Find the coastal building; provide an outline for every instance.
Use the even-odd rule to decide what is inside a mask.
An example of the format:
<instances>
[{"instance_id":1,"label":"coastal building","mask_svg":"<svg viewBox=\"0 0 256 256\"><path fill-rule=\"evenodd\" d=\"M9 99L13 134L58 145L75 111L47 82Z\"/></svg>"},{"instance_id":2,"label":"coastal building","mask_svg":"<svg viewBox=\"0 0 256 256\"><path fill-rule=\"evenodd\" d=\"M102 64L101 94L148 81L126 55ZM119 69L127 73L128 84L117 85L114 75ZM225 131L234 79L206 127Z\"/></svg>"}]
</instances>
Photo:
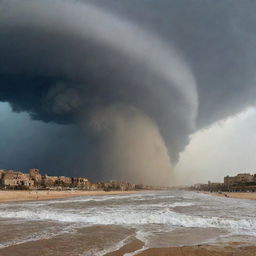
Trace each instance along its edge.
<instances>
[{"instance_id":1,"label":"coastal building","mask_svg":"<svg viewBox=\"0 0 256 256\"><path fill-rule=\"evenodd\" d=\"M222 183L220 183L208 181L208 190L211 191L218 191L223 190L225 185Z\"/></svg>"},{"instance_id":2,"label":"coastal building","mask_svg":"<svg viewBox=\"0 0 256 256\"><path fill-rule=\"evenodd\" d=\"M79 178L73 177L71 183L72 181L72 186L75 187L79 188L88 189L90 188L90 183L88 179L86 178Z\"/></svg>"},{"instance_id":3,"label":"coastal building","mask_svg":"<svg viewBox=\"0 0 256 256\"><path fill-rule=\"evenodd\" d=\"M90 186L90 190L94 191L92 190L98 190L98 184L96 183L91 183Z\"/></svg>"},{"instance_id":4,"label":"coastal building","mask_svg":"<svg viewBox=\"0 0 256 256\"><path fill-rule=\"evenodd\" d=\"M228 176L224 177L224 184L229 186L231 185L243 183L247 183L254 182L255 180L256 175L252 175L248 173L242 173L232 177Z\"/></svg>"},{"instance_id":5,"label":"coastal building","mask_svg":"<svg viewBox=\"0 0 256 256\"><path fill-rule=\"evenodd\" d=\"M40 170L38 169L30 169L29 172L30 180L31 178L34 182L34 185L38 186L41 185L42 179L42 175L40 174Z\"/></svg>"},{"instance_id":6,"label":"coastal building","mask_svg":"<svg viewBox=\"0 0 256 256\"><path fill-rule=\"evenodd\" d=\"M1 180L3 176L5 171L4 170L0 170L0 180Z\"/></svg>"},{"instance_id":7,"label":"coastal building","mask_svg":"<svg viewBox=\"0 0 256 256\"><path fill-rule=\"evenodd\" d=\"M238 174L236 177L238 183L253 182L253 180L254 176L248 173L241 173L243 174Z\"/></svg>"},{"instance_id":8,"label":"coastal building","mask_svg":"<svg viewBox=\"0 0 256 256\"><path fill-rule=\"evenodd\" d=\"M64 176L60 176L60 178L59 176L56 182L59 186L70 187L72 184L72 178Z\"/></svg>"},{"instance_id":9,"label":"coastal building","mask_svg":"<svg viewBox=\"0 0 256 256\"><path fill-rule=\"evenodd\" d=\"M236 184L236 177L233 177L227 176L225 177L224 178L224 184L228 186Z\"/></svg>"},{"instance_id":10,"label":"coastal building","mask_svg":"<svg viewBox=\"0 0 256 256\"><path fill-rule=\"evenodd\" d=\"M34 181L31 179L30 178L29 174L25 174L21 172L16 172L12 170L7 170L2 173L2 176L1 180L2 180L1 184L5 187L10 187L10 188L22 186L30 187L34 186Z\"/></svg>"},{"instance_id":11,"label":"coastal building","mask_svg":"<svg viewBox=\"0 0 256 256\"><path fill-rule=\"evenodd\" d=\"M41 185L46 188L48 187L52 187L55 186L58 179L58 177L56 176L48 176L47 174L42 176Z\"/></svg>"},{"instance_id":12,"label":"coastal building","mask_svg":"<svg viewBox=\"0 0 256 256\"><path fill-rule=\"evenodd\" d=\"M210 182L209 180L208 184L195 184L192 188L192 189L206 191L242 191L246 192L247 191L251 191L255 192L256 190L256 174L245 173L241 173L234 176L228 176L224 177L224 183L220 183Z\"/></svg>"},{"instance_id":13,"label":"coastal building","mask_svg":"<svg viewBox=\"0 0 256 256\"><path fill-rule=\"evenodd\" d=\"M124 181L115 181L103 182L91 183L87 178L83 177L77 177L55 176L41 175L40 170L34 168L30 169L28 173L24 173L19 171L7 170L0 170L0 188L3 189L55 189L59 190L66 189L72 189L95 190L103 190L108 191L115 190L119 190L123 191L139 189L152 189L152 187L143 185L141 184L137 185Z\"/></svg>"}]
</instances>

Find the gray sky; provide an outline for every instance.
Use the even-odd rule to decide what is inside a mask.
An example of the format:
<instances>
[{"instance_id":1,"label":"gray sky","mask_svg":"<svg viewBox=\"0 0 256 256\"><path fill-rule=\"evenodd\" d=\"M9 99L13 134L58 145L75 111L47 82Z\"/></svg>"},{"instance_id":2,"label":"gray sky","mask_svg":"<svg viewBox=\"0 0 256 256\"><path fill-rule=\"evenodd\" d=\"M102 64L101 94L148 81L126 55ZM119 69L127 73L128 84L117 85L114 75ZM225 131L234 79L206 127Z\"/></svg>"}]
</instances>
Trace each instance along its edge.
<instances>
[{"instance_id":1,"label":"gray sky","mask_svg":"<svg viewBox=\"0 0 256 256\"><path fill-rule=\"evenodd\" d=\"M150 183L171 183L175 181L173 174L179 172L179 180L184 172L194 173L195 180L219 179L225 170L236 172L233 162L240 169L252 168L253 155L247 152L244 138L250 134L247 119L238 114L255 105L256 30L255 1L169 0L80 1L46 0L2 0L0 4L0 98L1 123L0 148L3 153L0 157L1 168L25 169L31 167L38 167L51 174L83 175L95 179L122 179ZM241 146L236 150L228 150L239 142ZM236 155L239 160L230 162ZM226 141L224 148L221 141Z\"/></svg>"},{"instance_id":2,"label":"gray sky","mask_svg":"<svg viewBox=\"0 0 256 256\"><path fill-rule=\"evenodd\" d=\"M255 155L256 149L256 108L250 108L227 119L215 123L208 128L197 131L195 134L191 135L190 143L186 146L185 151L181 153L179 162L175 168L175 172L178 177L179 184L207 183L209 180L213 182L223 182L223 178L227 175L236 175L239 173L256 173L256 159Z\"/></svg>"}]
</instances>

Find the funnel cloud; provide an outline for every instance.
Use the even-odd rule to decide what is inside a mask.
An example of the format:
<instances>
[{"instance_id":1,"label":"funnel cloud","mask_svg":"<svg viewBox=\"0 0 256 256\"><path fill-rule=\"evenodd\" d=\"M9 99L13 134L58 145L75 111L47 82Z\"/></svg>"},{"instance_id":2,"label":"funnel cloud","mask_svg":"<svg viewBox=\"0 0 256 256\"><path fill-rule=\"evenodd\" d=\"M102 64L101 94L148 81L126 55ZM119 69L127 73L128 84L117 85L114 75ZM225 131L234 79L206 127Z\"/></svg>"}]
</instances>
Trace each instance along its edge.
<instances>
[{"instance_id":1,"label":"funnel cloud","mask_svg":"<svg viewBox=\"0 0 256 256\"><path fill-rule=\"evenodd\" d=\"M114 178L130 180L135 183L142 183L146 181L150 184L162 184L171 182L171 174L172 168L170 158L168 154L168 150L157 126L155 122L135 108L130 106L118 105L114 105L107 108L99 109L95 111L92 115L91 125L96 134L101 137L100 140L101 144L100 148L102 157L101 162L103 164L102 169L104 169L104 178Z\"/></svg>"}]
</instances>

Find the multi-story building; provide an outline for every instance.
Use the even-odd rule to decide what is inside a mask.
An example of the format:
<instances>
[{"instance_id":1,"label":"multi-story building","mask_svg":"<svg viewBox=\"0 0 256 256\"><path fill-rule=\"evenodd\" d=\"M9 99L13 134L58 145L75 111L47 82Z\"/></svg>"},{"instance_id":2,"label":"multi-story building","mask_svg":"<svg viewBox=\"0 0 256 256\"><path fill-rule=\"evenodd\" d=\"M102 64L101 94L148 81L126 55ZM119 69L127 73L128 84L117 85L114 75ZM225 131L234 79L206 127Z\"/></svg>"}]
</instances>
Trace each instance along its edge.
<instances>
[{"instance_id":1,"label":"multi-story building","mask_svg":"<svg viewBox=\"0 0 256 256\"><path fill-rule=\"evenodd\" d=\"M57 184L61 186L68 187L70 187L72 184L72 178L64 176L60 176L57 181Z\"/></svg>"},{"instance_id":2,"label":"multi-story building","mask_svg":"<svg viewBox=\"0 0 256 256\"><path fill-rule=\"evenodd\" d=\"M135 185L128 182L122 181L113 181L105 182L91 183L87 178L79 177L72 177L74 178L63 176L55 176L41 175L39 169L30 169L28 173L24 173L16 171L10 170L0 170L0 187L6 189L10 188L15 189L20 189L24 188L33 189L53 189L74 188L88 190L104 190L108 191L113 190L120 190L124 191L127 190L142 189L147 187L140 185Z\"/></svg>"},{"instance_id":3,"label":"multi-story building","mask_svg":"<svg viewBox=\"0 0 256 256\"><path fill-rule=\"evenodd\" d=\"M40 174L40 170L38 169L30 169L29 171L29 175L32 180L33 180L35 185L38 186L40 186L42 181L42 175Z\"/></svg>"},{"instance_id":4,"label":"multi-story building","mask_svg":"<svg viewBox=\"0 0 256 256\"><path fill-rule=\"evenodd\" d=\"M90 183L88 179L86 178L76 178L76 177L74 178L73 176L72 181L72 186L75 187L79 188L88 189L90 188Z\"/></svg>"},{"instance_id":5,"label":"multi-story building","mask_svg":"<svg viewBox=\"0 0 256 256\"><path fill-rule=\"evenodd\" d=\"M236 177L233 177L227 176L225 177L224 178L224 184L228 186L236 184Z\"/></svg>"},{"instance_id":6,"label":"multi-story building","mask_svg":"<svg viewBox=\"0 0 256 256\"><path fill-rule=\"evenodd\" d=\"M239 173L236 177L238 183L240 183L253 182L254 176L248 173L241 173L240 175Z\"/></svg>"},{"instance_id":7,"label":"multi-story building","mask_svg":"<svg viewBox=\"0 0 256 256\"><path fill-rule=\"evenodd\" d=\"M0 170L0 180L2 180L2 178L5 172L4 170Z\"/></svg>"},{"instance_id":8,"label":"multi-story building","mask_svg":"<svg viewBox=\"0 0 256 256\"><path fill-rule=\"evenodd\" d=\"M232 177L228 176L224 177L224 184L228 186L237 184L246 183L254 182L255 180L255 175L252 175L248 173L242 173Z\"/></svg>"},{"instance_id":9,"label":"multi-story building","mask_svg":"<svg viewBox=\"0 0 256 256\"><path fill-rule=\"evenodd\" d=\"M25 174L21 172L16 172L12 170L7 170L2 173L2 183L1 181L2 186L7 187L11 187L9 188L21 186L32 187L34 186L34 181L30 178L29 174Z\"/></svg>"},{"instance_id":10,"label":"multi-story building","mask_svg":"<svg viewBox=\"0 0 256 256\"><path fill-rule=\"evenodd\" d=\"M51 187L55 186L58 179L58 177L57 176L53 176L43 175L42 178L41 182L41 186L46 187Z\"/></svg>"}]
</instances>

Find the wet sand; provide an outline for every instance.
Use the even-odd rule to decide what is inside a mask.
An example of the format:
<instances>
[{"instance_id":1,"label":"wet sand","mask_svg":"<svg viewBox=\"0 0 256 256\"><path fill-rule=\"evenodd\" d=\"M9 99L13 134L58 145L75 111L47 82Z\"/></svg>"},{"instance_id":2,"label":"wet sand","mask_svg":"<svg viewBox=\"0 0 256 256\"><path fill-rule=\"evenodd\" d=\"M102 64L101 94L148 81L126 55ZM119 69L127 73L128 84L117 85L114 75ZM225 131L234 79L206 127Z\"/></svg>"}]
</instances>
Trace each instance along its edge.
<instances>
[{"instance_id":1,"label":"wet sand","mask_svg":"<svg viewBox=\"0 0 256 256\"><path fill-rule=\"evenodd\" d=\"M214 192L202 192L205 194L216 196L230 198L243 199L252 200L256 200L256 192L224 192L220 193Z\"/></svg>"},{"instance_id":2,"label":"wet sand","mask_svg":"<svg viewBox=\"0 0 256 256\"><path fill-rule=\"evenodd\" d=\"M209 234L213 234L213 238L218 235L226 235L221 230L204 227L176 229L170 233L163 232L146 240L146 248L144 243L138 239L136 228L127 227L122 221L115 224L103 225L82 226L82 221L71 223L65 221L67 216L72 208L70 218L75 218L81 210L92 205L95 212L95 217L100 216L96 209L103 210L99 213L104 213L102 206L110 209L114 208L113 214L122 207L123 199L111 201L79 202L74 207L73 203L47 205L46 208L51 214L58 213L58 221L49 219L40 213L45 207L40 201L38 205L38 210L33 210L36 206L38 202L34 202L30 206L26 206L25 210L33 215L31 220L25 218L24 222L14 219L0 220L0 241L5 247L0 248L0 256L33 256L38 254L46 256L92 256L105 254L105 256L122 256L127 253L138 252L134 255L143 256L235 256L243 255L250 256L256 256L256 247L255 240L248 237L244 240L238 235L230 241L238 241L237 243L233 242L228 242L224 243L225 239L217 242L212 242L211 237L207 238ZM0 191L0 197L5 194L8 200L8 193L17 200L18 195L21 194L19 199L24 200L25 195L29 197L27 200L36 200L31 196L39 196L38 200L59 198L84 195L97 195L137 193L143 191L114 192L92 191L29 191ZM145 207L149 207L152 202L156 204L155 197L149 199L147 195L144 203ZM203 204L210 198L198 194L197 200ZM7 211L11 212L19 210L20 205L15 208L15 204L9 204ZM136 200L132 203L136 206L133 211L136 213L137 206L143 204L143 200ZM240 204L249 207L256 202L248 201L244 201ZM166 197L162 198L162 196L167 194L160 193L158 197L161 205L163 201L167 201ZM176 193L167 196L173 196L168 199L169 204L176 203L173 198ZM238 206L234 200L227 200L227 204L234 204L234 210ZM153 226L148 230L150 238L150 232L152 229L152 234L158 230ZM184 200L189 200L185 197L190 195L188 192L182 192ZM200 242L202 234L206 239L208 243ZM215 209L219 204L209 204ZM1 205L4 213L7 206ZM104 212L108 215L101 216L109 219L108 212ZM179 191L177 194L179 200L181 195ZM119 212L125 216L125 211ZM157 248L155 247L170 246L163 248ZM131 199L127 200L131 205ZM38 217L40 221L34 221ZM151 246L155 248L145 249ZM96 254L99 250L102 254ZM246 214L245 213L241 210L241 214ZM193 209L193 206L187 209ZM83 215L87 213L84 210ZM187 205L182 208L186 209ZM222 209L222 205L218 209ZM137 208L141 210L144 208Z\"/></svg>"},{"instance_id":3,"label":"wet sand","mask_svg":"<svg viewBox=\"0 0 256 256\"><path fill-rule=\"evenodd\" d=\"M43 200L57 199L73 197L81 196L85 196L106 195L127 194L137 193L144 192L142 191L112 191L108 192L102 191L83 191L79 190L71 191L42 191L38 190L34 191L12 191L8 190L10 191L0 191L0 204L1 202L22 201Z\"/></svg>"},{"instance_id":4,"label":"wet sand","mask_svg":"<svg viewBox=\"0 0 256 256\"><path fill-rule=\"evenodd\" d=\"M249 256L256 256L256 247L254 246L242 246L238 244L235 245L231 244L229 245L201 245L195 246L181 247L159 248L148 249L138 254L135 255L140 256L192 256L240 256L244 255Z\"/></svg>"},{"instance_id":5,"label":"wet sand","mask_svg":"<svg viewBox=\"0 0 256 256\"><path fill-rule=\"evenodd\" d=\"M11 246L6 248L0 249L0 256L8 256L10 255L15 256L34 256L36 251L40 255L55 256L77 256L81 255L86 256L93 256L95 252L86 250L88 245L84 244L83 239L76 237L76 239L72 239L68 242L64 240L57 239L53 239L30 242L18 245ZM228 244L212 245L206 245L187 246L179 247L157 248L146 249L139 252L135 253L136 256L240 256L244 255L249 256L256 256L256 246L240 243L233 243ZM139 240L136 239L131 242L125 245L119 249L115 251L104 254L104 256L122 256L128 253L136 252L138 250L142 248L144 244ZM98 239L96 235L95 239Z\"/></svg>"},{"instance_id":6,"label":"wet sand","mask_svg":"<svg viewBox=\"0 0 256 256\"><path fill-rule=\"evenodd\" d=\"M234 242L229 244L211 245L202 245L190 246L176 247L160 248L156 248L146 249L134 255L138 256L195 256L240 256L244 255L249 256L256 256L256 246L247 244L237 243ZM126 253L134 252L143 247L143 243L138 243L139 240L131 242L129 245L124 246L117 251L103 255L106 256L122 256Z\"/></svg>"},{"instance_id":7,"label":"wet sand","mask_svg":"<svg viewBox=\"0 0 256 256\"><path fill-rule=\"evenodd\" d=\"M137 239L134 239L133 241L125 245L116 251L111 252L104 255L105 256L122 256L127 253L131 253L136 251L142 248L143 248L144 244L143 242Z\"/></svg>"}]
</instances>

